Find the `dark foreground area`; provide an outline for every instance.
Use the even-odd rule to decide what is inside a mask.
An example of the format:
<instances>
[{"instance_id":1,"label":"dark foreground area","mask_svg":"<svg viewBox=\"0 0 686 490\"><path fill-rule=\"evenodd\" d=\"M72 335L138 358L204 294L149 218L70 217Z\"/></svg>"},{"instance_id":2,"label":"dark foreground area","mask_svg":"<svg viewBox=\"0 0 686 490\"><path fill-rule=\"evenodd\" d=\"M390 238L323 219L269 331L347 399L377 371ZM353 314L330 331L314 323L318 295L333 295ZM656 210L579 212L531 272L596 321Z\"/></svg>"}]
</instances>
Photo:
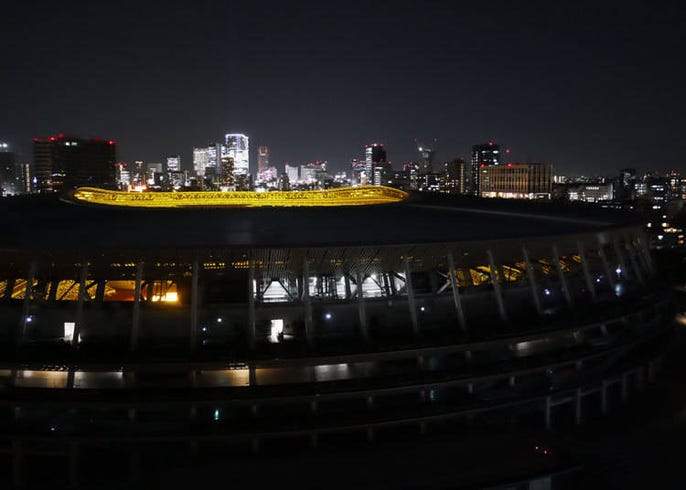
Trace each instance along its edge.
<instances>
[{"instance_id":1,"label":"dark foreground area","mask_svg":"<svg viewBox=\"0 0 686 490\"><path fill-rule=\"evenodd\" d=\"M615 405L608 416L592 415L583 426L575 426L571 420L550 432L535 427L525 428L521 424L483 427L476 419L472 425L446 427L445 434L438 427L421 440L413 433L390 440L380 435L374 444L359 437L325 443L315 452L283 445L261 447L259 459L248 453L218 457L213 453L200 454L193 463L174 464L157 457L155 463L140 461L140 488L190 489L209 489L221 484L234 487L267 488L277 485L283 488L375 489L380 488L418 489L486 488L511 489L561 489L584 488L622 489L643 488L682 489L685 481L682 464L683 441L686 436L686 357L684 353L686 327L677 324L671 349L666 355L661 376L641 394L632 397L626 406ZM107 489L133 488L129 481L113 479Z\"/></svg>"}]
</instances>

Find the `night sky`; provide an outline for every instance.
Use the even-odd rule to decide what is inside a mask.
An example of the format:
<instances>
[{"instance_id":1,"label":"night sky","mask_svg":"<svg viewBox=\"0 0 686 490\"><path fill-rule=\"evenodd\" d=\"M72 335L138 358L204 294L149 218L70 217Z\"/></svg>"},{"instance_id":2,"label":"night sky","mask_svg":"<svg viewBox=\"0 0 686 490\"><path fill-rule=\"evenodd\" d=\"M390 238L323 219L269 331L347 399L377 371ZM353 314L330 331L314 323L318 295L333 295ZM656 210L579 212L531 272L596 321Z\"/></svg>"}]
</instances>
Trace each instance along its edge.
<instances>
[{"instance_id":1,"label":"night sky","mask_svg":"<svg viewBox=\"0 0 686 490\"><path fill-rule=\"evenodd\" d=\"M21 2L4 3L0 18L1 99L0 140L8 141L30 162L32 137L66 133L117 139L119 160L159 162L168 154L181 153L185 169L191 166L191 148L221 138L226 131L249 134L253 153L258 144L270 145L273 163L328 160L333 169L348 169L350 158L361 157L365 142L384 142L394 166L418 158L413 139L437 140L437 160L468 156L472 144L493 140L512 149L511 160L553 162L556 173L614 174L621 167L686 170L686 68L686 2L422 1L251 1L135 2Z\"/></svg>"}]
</instances>

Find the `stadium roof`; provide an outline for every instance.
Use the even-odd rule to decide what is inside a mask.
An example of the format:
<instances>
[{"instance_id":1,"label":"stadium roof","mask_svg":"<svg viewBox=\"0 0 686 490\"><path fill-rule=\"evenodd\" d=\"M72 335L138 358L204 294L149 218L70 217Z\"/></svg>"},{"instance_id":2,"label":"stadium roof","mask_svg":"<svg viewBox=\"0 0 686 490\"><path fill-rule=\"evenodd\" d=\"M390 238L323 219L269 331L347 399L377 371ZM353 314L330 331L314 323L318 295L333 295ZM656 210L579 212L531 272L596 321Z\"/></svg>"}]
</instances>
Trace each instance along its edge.
<instances>
[{"instance_id":1,"label":"stadium roof","mask_svg":"<svg viewBox=\"0 0 686 490\"><path fill-rule=\"evenodd\" d=\"M634 214L585 205L566 205L547 202L534 202L416 194L404 202L369 206L286 208L275 207L247 208L140 209L86 205L63 201L54 196L22 196L0 200L0 249L98 250L127 249L169 249L307 247L416 244L425 243L469 242L582 234L617 228L640 225L643 218Z\"/></svg>"}]
</instances>

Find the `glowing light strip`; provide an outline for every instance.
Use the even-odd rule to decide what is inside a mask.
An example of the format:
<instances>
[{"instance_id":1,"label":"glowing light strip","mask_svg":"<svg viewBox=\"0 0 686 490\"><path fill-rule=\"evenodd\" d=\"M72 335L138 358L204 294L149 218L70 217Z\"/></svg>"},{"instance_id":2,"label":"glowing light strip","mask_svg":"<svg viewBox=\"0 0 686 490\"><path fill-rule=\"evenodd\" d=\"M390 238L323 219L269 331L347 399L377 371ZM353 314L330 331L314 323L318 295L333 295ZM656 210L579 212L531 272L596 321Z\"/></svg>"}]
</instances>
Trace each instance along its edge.
<instances>
[{"instance_id":1,"label":"glowing light strip","mask_svg":"<svg viewBox=\"0 0 686 490\"><path fill-rule=\"evenodd\" d=\"M73 196L75 200L96 204L132 207L160 208L197 207L302 207L345 206L387 204L401 201L409 197L406 192L392 188L380 186L364 186L310 191L290 191L258 192L239 191L221 192L217 191L203 192L152 192L146 193L111 191L97 188L83 187L75 190Z\"/></svg>"}]
</instances>

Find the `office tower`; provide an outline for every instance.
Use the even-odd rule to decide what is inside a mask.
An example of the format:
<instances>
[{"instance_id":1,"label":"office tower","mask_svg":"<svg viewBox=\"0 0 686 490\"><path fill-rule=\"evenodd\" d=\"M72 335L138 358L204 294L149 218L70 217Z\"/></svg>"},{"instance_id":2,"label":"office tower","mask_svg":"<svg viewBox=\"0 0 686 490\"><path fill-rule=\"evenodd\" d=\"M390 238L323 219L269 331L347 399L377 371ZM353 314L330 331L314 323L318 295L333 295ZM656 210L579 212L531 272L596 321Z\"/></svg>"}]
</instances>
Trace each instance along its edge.
<instances>
[{"instance_id":1,"label":"office tower","mask_svg":"<svg viewBox=\"0 0 686 490\"><path fill-rule=\"evenodd\" d=\"M626 169L621 169L619 175L618 184L615 190L615 199L621 201L633 201L636 197L636 168L628 168Z\"/></svg>"},{"instance_id":2,"label":"office tower","mask_svg":"<svg viewBox=\"0 0 686 490\"><path fill-rule=\"evenodd\" d=\"M292 166L287 163L284 166L284 174L288 176L288 180L291 186L295 184L300 180L299 171L299 166Z\"/></svg>"},{"instance_id":3,"label":"office tower","mask_svg":"<svg viewBox=\"0 0 686 490\"><path fill-rule=\"evenodd\" d=\"M318 184L322 182L326 179L328 175L326 169L326 164L323 162L312 162L306 165L302 165L300 168L300 180L307 184Z\"/></svg>"},{"instance_id":4,"label":"office tower","mask_svg":"<svg viewBox=\"0 0 686 490\"><path fill-rule=\"evenodd\" d=\"M268 146L258 146L258 172L263 170L270 166L269 161L269 156L270 154Z\"/></svg>"},{"instance_id":5,"label":"office tower","mask_svg":"<svg viewBox=\"0 0 686 490\"><path fill-rule=\"evenodd\" d=\"M458 194L465 194L465 160L462 158L458 158L444 164L444 174L445 178L444 185L444 190L449 193Z\"/></svg>"},{"instance_id":6,"label":"office tower","mask_svg":"<svg viewBox=\"0 0 686 490\"><path fill-rule=\"evenodd\" d=\"M208 165L209 157L209 148L205 147L201 148L195 147L193 150L193 169L197 176L201 177L201 178L205 176L206 169Z\"/></svg>"},{"instance_id":7,"label":"office tower","mask_svg":"<svg viewBox=\"0 0 686 490\"><path fill-rule=\"evenodd\" d=\"M131 174L126 163L122 162L116 162L115 165L115 179L118 189L123 190L128 190L131 184Z\"/></svg>"},{"instance_id":8,"label":"office tower","mask_svg":"<svg viewBox=\"0 0 686 490\"><path fill-rule=\"evenodd\" d=\"M44 138L34 138L34 168L38 192L54 192L82 186L111 187L115 185L115 173L114 164L116 160L116 146L115 141L98 138L87 139L76 136L61 135Z\"/></svg>"},{"instance_id":9,"label":"office tower","mask_svg":"<svg viewBox=\"0 0 686 490\"><path fill-rule=\"evenodd\" d=\"M243 134L225 134L226 155L225 156L233 159L233 170L234 176L242 175L246 176L250 174L249 159L249 138ZM222 161L224 157L222 154Z\"/></svg>"},{"instance_id":10,"label":"office tower","mask_svg":"<svg viewBox=\"0 0 686 490\"><path fill-rule=\"evenodd\" d=\"M17 182L16 161L16 157L14 152L10 151L9 144L4 142L0 142L0 196L11 194L19 193Z\"/></svg>"},{"instance_id":11,"label":"office tower","mask_svg":"<svg viewBox=\"0 0 686 490\"><path fill-rule=\"evenodd\" d=\"M534 199L550 199L552 190L552 165L544 163L509 163L505 165L484 165L480 167L479 193L480 197L497 198Z\"/></svg>"},{"instance_id":12,"label":"office tower","mask_svg":"<svg viewBox=\"0 0 686 490\"><path fill-rule=\"evenodd\" d=\"M420 173L431 173L433 170L433 161L435 154L435 150L433 146L424 144L417 142L417 149L420 155ZM434 139L433 141L434 143L438 140Z\"/></svg>"},{"instance_id":13,"label":"office tower","mask_svg":"<svg viewBox=\"0 0 686 490\"><path fill-rule=\"evenodd\" d=\"M181 161L179 155L173 155L166 158L166 168L167 172L177 172L181 171Z\"/></svg>"},{"instance_id":14,"label":"office tower","mask_svg":"<svg viewBox=\"0 0 686 490\"><path fill-rule=\"evenodd\" d=\"M365 169L366 185L381 185L382 173L387 169L387 155L383 144L373 143L374 144L365 145Z\"/></svg>"},{"instance_id":15,"label":"office tower","mask_svg":"<svg viewBox=\"0 0 686 490\"><path fill-rule=\"evenodd\" d=\"M478 196L480 189L480 173L482 167L491 166L496 166L500 164L500 149L499 145L495 144L492 141L485 144L474 145L472 148L471 176L470 188L471 194Z\"/></svg>"},{"instance_id":16,"label":"office tower","mask_svg":"<svg viewBox=\"0 0 686 490\"><path fill-rule=\"evenodd\" d=\"M133 164L129 171L130 171L131 185L137 190L142 190L142 189L146 182L146 177L145 173L144 162L139 160L135 160Z\"/></svg>"},{"instance_id":17,"label":"office tower","mask_svg":"<svg viewBox=\"0 0 686 490\"><path fill-rule=\"evenodd\" d=\"M366 180L365 173L366 172L365 165L366 165L365 160L361 160L354 157L351 161L351 185L360 185L364 184Z\"/></svg>"},{"instance_id":18,"label":"office tower","mask_svg":"<svg viewBox=\"0 0 686 490\"><path fill-rule=\"evenodd\" d=\"M236 185L235 162L233 157L225 155L221 159L221 164L219 178L220 176L220 187L224 190L235 190Z\"/></svg>"},{"instance_id":19,"label":"office tower","mask_svg":"<svg viewBox=\"0 0 686 490\"><path fill-rule=\"evenodd\" d=\"M17 169L18 193L23 193L28 194L34 191L32 183L32 178L31 165L28 163L21 163L16 166Z\"/></svg>"},{"instance_id":20,"label":"office tower","mask_svg":"<svg viewBox=\"0 0 686 490\"><path fill-rule=\"evenodd\" d=\"M221 160L222 152L224 145L220 143L212 143L207 147L208 155L207 160L207 164L205 168L205 175L216 175L220 173L221 169Z\"/></svg>"}]
</instances>

